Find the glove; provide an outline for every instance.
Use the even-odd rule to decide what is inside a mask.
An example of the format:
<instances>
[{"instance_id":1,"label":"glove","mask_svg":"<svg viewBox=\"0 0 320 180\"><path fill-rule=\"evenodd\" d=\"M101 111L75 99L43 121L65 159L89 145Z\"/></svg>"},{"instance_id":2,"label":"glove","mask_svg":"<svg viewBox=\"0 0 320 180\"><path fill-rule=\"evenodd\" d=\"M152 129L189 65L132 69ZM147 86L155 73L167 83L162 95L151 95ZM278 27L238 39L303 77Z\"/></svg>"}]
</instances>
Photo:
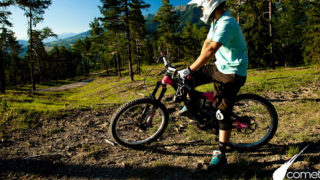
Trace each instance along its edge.
<instances>
[{"instance_id":1,"label":"glove","mask_svg":"<svg viewBox=\"0 0 320 180\"><path fill-rule=\"evenodd\" d=\"M186 80L187 77L191 74L191 70L189 66L188 68L178 71L179 77L184 80Z\"/></svg>"}]
</instances>

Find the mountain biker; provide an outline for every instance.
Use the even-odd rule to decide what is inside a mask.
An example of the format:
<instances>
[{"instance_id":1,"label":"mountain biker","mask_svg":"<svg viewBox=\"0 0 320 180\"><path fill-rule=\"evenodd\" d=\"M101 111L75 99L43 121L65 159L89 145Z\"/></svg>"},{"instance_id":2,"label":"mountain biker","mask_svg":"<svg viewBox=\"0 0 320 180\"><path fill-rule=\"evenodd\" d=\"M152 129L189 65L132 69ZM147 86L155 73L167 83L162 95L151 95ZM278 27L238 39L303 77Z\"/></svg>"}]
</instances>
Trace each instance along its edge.
<instances>
[{"instance_id":1,"label":"mountain biker","mask_svg":"<svg viewBox=\"0 0 320 180\"><path fill-rule=\"evenodd\" d=\"M199 18L205 23L211 25L207 38L204 42L200 56L197 59L192 65L185 69L178 71L179 75L182 79L186 79L191 73L196 86L213 82L215 99L213 105L217 108L216 117L219 123L219 149L214 151L212 158L209 164L209 169L220 169L223 165L227 164L227 161L225 153L227 144L231 134L232 124L230 115L238 92L245 83L247 74L248 58L247 47L246 42L241 29L238 23L225 9L226 0L193 0L187 4L195 4L203 10L203 17ZM215 55L216 60L214 65L207 64L214 55ZM188 106L184 106L180 111L181 114L188 110Z\"/></svg>"}]
</instances>

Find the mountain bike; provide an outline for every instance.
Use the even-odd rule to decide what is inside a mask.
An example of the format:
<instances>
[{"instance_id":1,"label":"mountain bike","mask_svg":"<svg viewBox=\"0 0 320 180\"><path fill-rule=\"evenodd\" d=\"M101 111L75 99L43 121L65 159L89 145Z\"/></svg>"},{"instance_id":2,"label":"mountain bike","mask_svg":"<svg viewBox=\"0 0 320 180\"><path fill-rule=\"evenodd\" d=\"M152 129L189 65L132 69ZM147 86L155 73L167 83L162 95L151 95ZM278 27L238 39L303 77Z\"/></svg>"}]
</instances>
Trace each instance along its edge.
<instances>
[{"instance_id":1,"label":"mountain bike","mask_svg":"<svg viewBox=\"0 0 320 180\"><path fill-rule=\"evenodd\" d=\"M166 57L162 53L159 59L163 61L166 69L166 73L162 81L158 81L151 95L147 97L136 99L121 106L114 114L110 122L110 133L114 140L121 145L132 148L140 148L147 144L155 141L164 133L169 121L169 113L165 105L161 102L167 90L167 85L171 85L175 90L175 94L173 98L173 103L179 103L183 102L187 104L189 100L187 94L192 94L198 96L197 100L191 108L191 113L188 117L196 122L199 128L203 130L211 130L214 134L218 135L219 131L219 125L216 116L217 109L213 106L214 96L212 92L200 92L191 87L189 81L193 78L189 75L187 80L181 80L175 67L167 61ZM272 139L277 129L278 121L278 115L273 105L266 99L258 95L252 94L239 94L237 98L232 110L231 119L233 123L232 133L228 145L232 148L240 150L249 150L260 147Z\"/></svg>"}]
</instances>

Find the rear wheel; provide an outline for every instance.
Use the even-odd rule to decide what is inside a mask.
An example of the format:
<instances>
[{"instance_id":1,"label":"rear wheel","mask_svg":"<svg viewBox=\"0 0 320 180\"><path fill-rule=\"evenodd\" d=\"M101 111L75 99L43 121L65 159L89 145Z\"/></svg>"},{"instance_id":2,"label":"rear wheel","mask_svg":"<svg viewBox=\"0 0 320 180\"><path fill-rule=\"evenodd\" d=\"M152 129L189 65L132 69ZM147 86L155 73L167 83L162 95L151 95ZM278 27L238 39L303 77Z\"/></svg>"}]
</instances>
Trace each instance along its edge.
<instances>
[{"instance_id":1,"label":"rear wheel","mask_svg":"<svg viewBox=\"0 0 320 180\"><path fill-rule=\"evenodd\" d=\"M154 99L150 98L144 98L140 99L137 99L128 103L127 103L120 107L111 120L110 129L111 134L115 141L120 144L127 147L136 148L146 144L154 141L161 136L164 132L168 124L169 119L169 115L164 105Z\"/></svg>"},{"instance_id":2,"label":"rear wheel","mask_svg":"<svg viewBox=\"0 0 320 180\"><path fill-rule=\"evenodd\" d=\"M244 150L253 149L265 144L272 139L276 131L278 123L278 116L276 111L272 104L267 100L260 96L251 94L244 94L238 96L233 109L231 118L234 124L233 123L234 128L233 128L229 143L231 147L240 150Z\"/></svg>"}]
</instances>

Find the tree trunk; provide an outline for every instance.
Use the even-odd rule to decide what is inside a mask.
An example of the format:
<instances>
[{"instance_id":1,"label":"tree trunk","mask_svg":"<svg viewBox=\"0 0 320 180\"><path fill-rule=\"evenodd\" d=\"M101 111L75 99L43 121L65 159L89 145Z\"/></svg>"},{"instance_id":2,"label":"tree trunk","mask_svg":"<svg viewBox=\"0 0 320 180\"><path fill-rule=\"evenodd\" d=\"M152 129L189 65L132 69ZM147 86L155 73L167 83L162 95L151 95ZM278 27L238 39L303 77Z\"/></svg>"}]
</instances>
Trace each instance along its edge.
<instances>
[{"instance_id":1,"label":"tree trunk","mask_svg":"<svg viewBox=\"0 0 320 180\"><path fill-rule=\"evenodd\" d=\"M5 80L4 65L3 60L4 59L2 55L2 52L0 52L0 89L1 93L5 94L5 89L6 85Z\"/></svg>"},{"instance_id":2,"label":"tree trunk","mask_svg":"<svg viewBox=\"0 0 320 180\"><path fill-rule=\"evenodd\" d=\"M136 39L135 43L136 47L136 51L137 63L137 68L136 73L140 75L141 75L141 58L139 49L140 49L138 41Z\"/></svg>"},{"instance_id":3,"label":"tree trunk","mask_svg":"<svg viewBox=\"0 0 320 180\"><path fill-rule=\"evenodd\" d=\"M109 76L109 71L107 63L106 64L105 68L106 70L106 75Z\"/></svg>"},{"instance_id":4,"label":"tree trunk","mask_svg":"<svg viewBox=\"0 0 320 180\"><path fill-rule=\"evenodd\" d=\"M270 0L269 3L269 28L270 44L270 49L271 63L273 64L271 64L273 69L275 69L275 61L273 55L273 39L272 24L272 0Z\"/></svg>"},{"instance_id":5,"label":"tree trunk","mask_svg":"<svg viewBox=\"0 0 320 180\"><path fill-rule=\"evenodd\" d=\"M13 57L13 85L17 85L17 61L16 57Z\"/></svg>"},{"instance_id":6,"label":"tree trunk","mask_svg":"<svg viewBox=\"0 0 320 180\"><path fill-rule=\"evenodd\" d=\"M43 80L43 77L41 69L41 64L40 59L37 53L36 52L35 50L34 52L37 58L38 68L39 80L38 78L39 82L38 82L40 85Z\"/></svg>"},{"instance_id":7,"label":"tree trunk","mask_svg":"<svg viewBox=\"0 0 320 180\"><path fill-rule=\"evenodd\" d=\"M134 81L132 66L132 59L131 50L131 46L130 41L131 43L130 35L129 18L128 1L129 0L125 0L125 5L126 27L126 33L127 39L128 43L127 41L128 54L129 58L128 56L129 62L129 73L131 81Z\"/></svg>"},{"instance_id":8,"label":"tree trunk","mask_svg":"<svg viewBox=\"0 0 320 180\"><path fill-rule=\"evenodd\" d=\"M241 0L238 0L238 9L237 20L240 25L240 19L241 5Z\"/></svg>"},{"instance_id":9,"label":"tree trunk","mask_svg":"<svg viewBox=\"0 0 320 180\"><path fill-rule=\"evenodd\" d=\"M89 74L89 61L90 60L86 59L86 76L90 75Z\"/></svg>"},{"instance_id":10,"label":"tree trunk","mask_svg":"<svg viewBox=\"0 0 320 180\"><path fill-rule=\"evenodd\" d=\"M33 8L29 7L30 19L29 26L30 24L30 40L29 44L30 42L29 56L29 60L31 63L31 77L30 75L32 86L32 92L36 90L34 76L34 61L32 55L33 44L32 33L32 9Z\"/></svg>"},{"instance_id":11,"label":"tree trunk","mask_svg":"<svg viewBox=\"0 0 320 180\"><path fill-rule=\"evenodd\" d=\"M166 53L167 51L166 57L167 55L167 60L171 59L170 58L169 52L168 39L169 38L165 38L166 48Z\"/></svg>"},{"instance_id":12,"label":"tree trunk","mask_svg":"<svg viewBox=\"0 0 320 180\"><path fill-rule=\"evenodd\" d=\"M115 72L117 76L118 74L118 61L116 53L118 52L114 52L114 56L113 56L115 63ZM114 59L114 57L115 57L115 58Z\"/></svg>"},{"instance_id":13,"label":"tree trunk","mask_svg":"<svg viewBox=\"0 0 320 180\"><path fill-rule=\"evenodd\" d=\"M122 76L120 66L120 62L119 58L118 51L116 51L116 63L118 75L120 78Z\"/></svg>"}]
</instances>

